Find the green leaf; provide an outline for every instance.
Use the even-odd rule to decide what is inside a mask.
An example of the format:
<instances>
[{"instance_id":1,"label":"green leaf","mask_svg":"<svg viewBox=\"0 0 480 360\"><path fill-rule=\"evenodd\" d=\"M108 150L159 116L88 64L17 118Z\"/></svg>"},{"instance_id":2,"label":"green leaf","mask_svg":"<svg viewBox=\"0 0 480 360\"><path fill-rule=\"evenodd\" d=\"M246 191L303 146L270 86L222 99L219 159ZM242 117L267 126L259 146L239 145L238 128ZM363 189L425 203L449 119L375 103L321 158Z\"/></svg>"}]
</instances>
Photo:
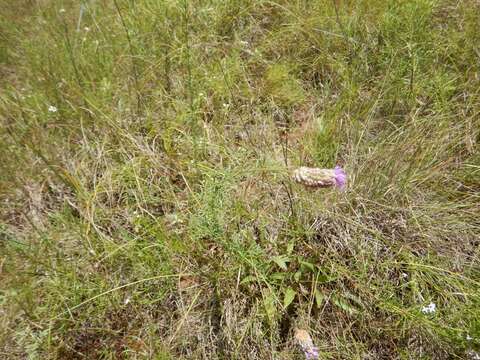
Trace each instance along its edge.
<instances>
[{"instance_id":1,"label":"green leaf","mask_svg":"<svg viewBox=\"0 0 480 360\"><path fill-rule=\"evenodd\" d=\"M297 283L298 281L299 283L302 273L301 271L297 271L294 275L294 279Z\"/></svg>"},{"instance_id":2,"label":"green leaf","mask_svg":"<svg viewBox=\"0 0 480 360\"><path fill-rule=\"evenodd\" d=\"M276 298L275 294L271 291L267 291L269 292L264 292L263 301L263 303L267 317L271 323L272 321L273 323L277 311L275 303Z\"/></svg>"},{"instance_id":3,"label":"green leaf","mask_svg":"<svg viewBox=\"0 0 480 360\"><path fill-rule=\"evenodd\" d=\"M293 301L296 295L296 292L290 287L289 287L285 290L284 294L284 298L283 302L284 308L287 308Z\"/></svg>"},{"instance_id":4,"label":"green leaf","mask_svg":"<svg viewBox=\"0 0 480 360\"><path fill-rule=\"evenodd\" d=\"M322 305L323 301L325 297L317 288L315 291L315 300L317 307L318 308L320 309Z\"/></svg>"},{"instance_id":5,"label":"green leaf","mask_svg":"<svg viewBox=\"0 0 480 360\"><path fill-rule=\"evenodd\" d=\"M272 258L272 261L276 263L282 270L287 270L288 268L287 264L291 261L290 260L288 256L277 256Z\"/></svg>"},{"instance_id":6,"label":"green leaf","mask_svg":"<svg viewBox=\"0 0 480 360\"><path fill-rule=\"evenodd\" d=\"M257 280L256 276L250 275L247 276L241 280L240 284L242 285L245 284L256 281Z\"/></svg>"},{"instance_id":7,"label":"green leaf","mask_svg":"<svg viewBox=\"0 0 480 360\"><path fill-rule=\"evenodd\" d=\"M280 280L280 281L284 280L287 275L287 273L283 272L278 272L271 274L269 278L273 280Z\"/></svg>"},{"instance_id":8,"label":"green leaf","mask_svg":"<svg viewBox=\"0 0 480 360\"><path fill-rule=\"evenodd\" d=\"M353 307L342 299L335 297L333 299L332 297L332 302L338 307L345 311L349 314L351 315L357 312L358 310Z\"/></svg>"},{"instance_id":9,"label":"green leaf","mask_svg":"<svg viewBox=\"0 0 480 360\"><path fill-rule=\"evenodd\" d=\"M291 255L294 249L294 245L295 245L294 241L292 241L288 244L287 249L287 254L290 255Z\"/></svg>"},{"instance_id":10,"label":"green leaf","mask_svg":"<svg viewBox=\"0 0 480 360\"><path fill-rule=\"evenodd\" d=\"M311 263L304 261L300 261L300 263L302 267L302 268L306 268L312 271L313 272L315 272L315 265Z\"/></svg>"},{"instance_id":11,"label":"green leaf","mask_svg":"<svg viewBox=\"0 0 480 360\"><path fill-rule=\"evenodd\" d=\"M348 299L354 303L358 308L363 309L364 307L364 305L361 299L357 296L349 292L347 292L342 295L347 299Z\"/></svg>"},{"instance_id":12,"label":"green leaf","mask_svg":"<svg viewBox=\"0 0 480 360\"><path fill-rule=\"evenodd\" d=\"M334 280L335 280L335 278L331 278L325 274L319 273L317 275L316 281L317 279L317 283L321 284L330 282Z\"/></svg>"}]
</instances>

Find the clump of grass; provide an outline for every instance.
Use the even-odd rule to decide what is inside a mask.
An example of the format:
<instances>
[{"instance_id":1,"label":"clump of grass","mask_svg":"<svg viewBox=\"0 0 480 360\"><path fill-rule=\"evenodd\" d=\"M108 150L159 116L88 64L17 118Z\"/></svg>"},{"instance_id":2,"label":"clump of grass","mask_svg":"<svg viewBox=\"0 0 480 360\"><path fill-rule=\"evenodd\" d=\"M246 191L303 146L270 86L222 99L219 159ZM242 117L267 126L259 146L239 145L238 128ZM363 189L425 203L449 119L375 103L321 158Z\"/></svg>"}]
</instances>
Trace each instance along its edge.
<instances>
[{"instance_id":1,"label":"clump of grass","mask_svg":"<svg viewBox=\"0 0 480 360\"><path fill-rule=\"evenodd\" d=\"M480 350L478 237L479 142L478 13L475 2L389 1L326 2L250 1L88 1L0 2L0 83L4 90L0 95L0 255L0 352L12 358L182 358L295 359L303 356L293 341L295 327L309 330L324 359L442 359L475 357ZM342 163L349 175L347 191L309 190L289 179L294 167L304 165L330 167ZM436 312L421 311L432 302Z\"/></svg>"}]
</instances>

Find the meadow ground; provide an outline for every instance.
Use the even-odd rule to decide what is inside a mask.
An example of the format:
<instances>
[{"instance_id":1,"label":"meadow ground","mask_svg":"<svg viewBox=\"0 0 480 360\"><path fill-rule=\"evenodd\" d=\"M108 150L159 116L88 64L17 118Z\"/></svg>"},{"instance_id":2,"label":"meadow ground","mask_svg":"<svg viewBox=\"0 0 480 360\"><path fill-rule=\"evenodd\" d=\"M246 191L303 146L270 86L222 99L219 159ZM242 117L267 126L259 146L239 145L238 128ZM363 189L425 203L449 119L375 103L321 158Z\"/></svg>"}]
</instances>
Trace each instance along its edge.
<instances>
[{"instance_id":1,"label":"meadow ground","mask_svg":"<svg viewBox=\"0 0 480 360\"><path fill-rule=\"evenodd\" d=\"M480 3L475 0L361 0L357 1L259 0L0 0L0 358L18 359L300 359L304 357L294 340L294 328L307 329L320 351L320 359L478 359L480 346L480 154L478 150L480 119ZM306 189L290 179L296 166L331 167L342 164L349 176L346 191Z\"/></svg>"}]
</instances>

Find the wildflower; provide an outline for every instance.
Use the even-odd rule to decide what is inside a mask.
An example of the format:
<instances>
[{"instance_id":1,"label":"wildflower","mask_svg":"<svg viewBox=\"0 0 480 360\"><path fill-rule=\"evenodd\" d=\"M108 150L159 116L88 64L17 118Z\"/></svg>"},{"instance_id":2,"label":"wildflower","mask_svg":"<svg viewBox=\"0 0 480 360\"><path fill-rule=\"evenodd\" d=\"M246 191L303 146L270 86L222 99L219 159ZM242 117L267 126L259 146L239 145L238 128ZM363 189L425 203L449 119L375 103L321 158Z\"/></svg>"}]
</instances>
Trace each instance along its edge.
<instances>
[{"instance_id":1,"label":"wildflower","mask_svg":"<svg viewBox=\"0 0 480 360\"><path fill-rule=\"evenodd\" d=\"M344 170L339 166L337 166L333 169L323 169L317 168L301 167L295 170L293 174L294 180L307 186L312 187L336 187L343 191L345 187L347 176Z\"/></svg>"},{"instance_id":2,"label":"wildflower","mask_svg":"<svg viewBox=\"0 0 480 360\"><path fill-rule=\"evenodd\" d=\"M339 189L343 190L345 187L347 176L344 170L339 166L335 166L334 170L336 185Z\"/></svg>"},{"instance_id":3,"label":"wildflower","mask_svg":"<svg viewBox=\"0 0 480 360\"><path fill-rule=\"evenodd\" d=\"M64 13L67 11L63 8L60 8L59 11L59 13Z\"/></svg>"},{"instance_id":4,"label":"wildflower","mask_svg":"<svg viewBox=\"0 0 480 360\"><path fill-rule=\"evenodd\" d=\"M313 341L311 337L307 331L302 329L295 329L295 338L299 344L301 348L304 353L307 360L312 360L319 359L319 352L318 347L314 346Z\"/></svg>"},{"instance_id":5,"label":"wildflower","mask_svg":"<svg viewBox=\"0 0 480 360\"><path fill-rule=\"evenodd\" d=\"M473 340L473 339L468 333L466 336L466 340L469 341Z\"/></svg>"},{"instance_id":6,"label":"wildflower","mask_svg":"<svg viewBox=\"0 0 480 360\"><path fill-rule=\"evenodd\" d=\"M56 107L52 105L51 104L48 108L48 111L54 113L58 111L57 107Z\"/></svg>"},{"instance_id":7,"label":"wildflower","mask_svg":"<svg viewBox=\"0 0 480 360\"><path fill-rule=\"evenodd\" d=\"M430 314L435 312L436 310L436 305L433 303L431 303L421 309L422 313L426 314Z\"/></svg>"},{"instance_id":8,"label":"wildflower","mask_svg":"<svg viewBox=\"0 0 480 360\"><path fill-rule=\"evenodd\" d=\"M87 32L91 31L90 30L90 28L88 27L84 27L84 31Z\"/></svg>"}]
</instances>

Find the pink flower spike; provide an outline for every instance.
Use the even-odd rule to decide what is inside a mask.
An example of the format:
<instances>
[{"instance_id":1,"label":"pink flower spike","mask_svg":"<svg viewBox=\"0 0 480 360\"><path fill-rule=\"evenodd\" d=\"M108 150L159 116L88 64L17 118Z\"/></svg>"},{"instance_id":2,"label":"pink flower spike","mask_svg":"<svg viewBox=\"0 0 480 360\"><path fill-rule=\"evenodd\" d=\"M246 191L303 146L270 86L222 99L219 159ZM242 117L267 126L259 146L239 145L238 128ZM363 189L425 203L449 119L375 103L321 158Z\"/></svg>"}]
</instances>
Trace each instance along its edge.
<instances>
[{"instance_id":1,"label":"pink flower spike","mask_svg":"<svg viewBox=\"0 0 480 360\"><path fill-rule=\"evenodd\" d=\"M344 190L345 188L346 183L347 179L347 175L343 168L339 166L335 166L334 170L336 185L340 190Z\"/></svg>"},{"instance_id":2,"label":"pink flower spike","mask_svg":"<svg viewBox=\"0 0 480 360\"><path fill-rule=\"evenodd\" d=\"M319 351L318 347L314 346L314 344L312 339L310 335L306 330L300 329L295 329L295 337L297 341L305 355L306 360L318 360L319 358Z\"/></svg>"},{"instance_id":3,"label":"pink flower spike","mask_svg":"<svg viewBox=\"0 0 480 360\"><path fill-rule=\"evenodd\" d=\"M319 350L317 347L313 346L313 347L307 349L303 349L305 356L307 360L318 360L319 358Z\"/></svg>"}]
</instances>

